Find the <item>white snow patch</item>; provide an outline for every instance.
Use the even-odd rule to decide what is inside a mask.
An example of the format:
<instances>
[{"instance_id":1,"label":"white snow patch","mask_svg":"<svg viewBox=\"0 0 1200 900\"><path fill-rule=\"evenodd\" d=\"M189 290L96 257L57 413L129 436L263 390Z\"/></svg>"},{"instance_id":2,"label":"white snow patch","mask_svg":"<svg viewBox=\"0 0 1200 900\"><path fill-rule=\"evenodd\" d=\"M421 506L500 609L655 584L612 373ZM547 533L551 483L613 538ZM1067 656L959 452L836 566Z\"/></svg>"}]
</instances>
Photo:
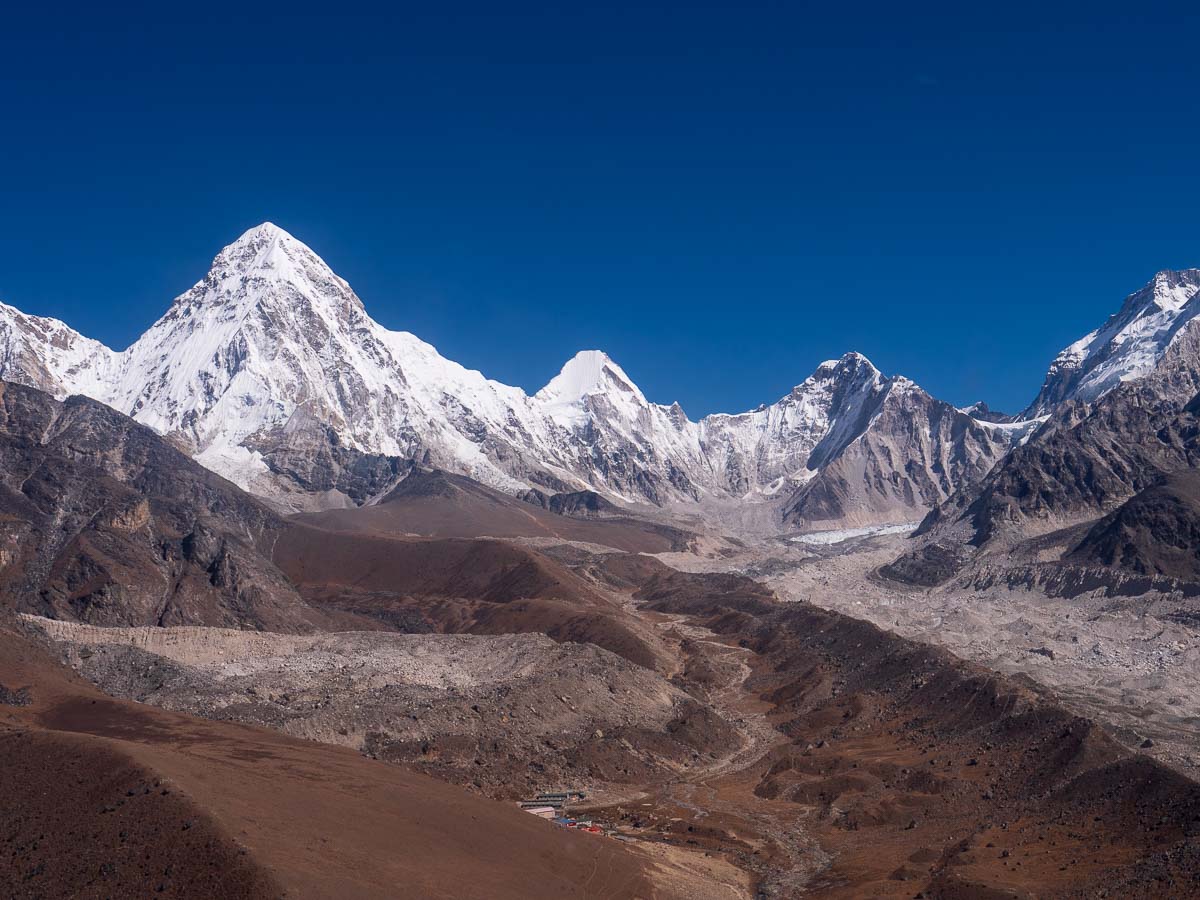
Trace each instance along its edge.
<instances>
[{"instance_id":1,"label":"white snow patch","mask_svg":"<svg viewBox=\"0 0 1200 900\"><path fill-rule=\"evenodd\" d=\"M910 533L921 523L909 522L900 524L864 527L807 533L790 538L792 542L814 545L826 546L841 543L851 539L869 536Z\"/></svg>"}]
</instances>

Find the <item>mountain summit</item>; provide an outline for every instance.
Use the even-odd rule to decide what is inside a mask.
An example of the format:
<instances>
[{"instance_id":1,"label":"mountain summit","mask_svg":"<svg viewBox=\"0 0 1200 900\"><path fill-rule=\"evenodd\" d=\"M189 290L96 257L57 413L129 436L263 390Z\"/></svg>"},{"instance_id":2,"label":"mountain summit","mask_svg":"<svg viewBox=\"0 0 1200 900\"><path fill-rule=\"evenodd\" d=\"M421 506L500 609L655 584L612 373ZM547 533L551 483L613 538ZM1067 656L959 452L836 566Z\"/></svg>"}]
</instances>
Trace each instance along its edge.
<instances>
[{"instance_id":1,"label":"mountain summit","mask_svg":"<svg viewBox=\"0 0 1200 900\"><path fill-rule=\"evenodd\" d=\"M604 352L597 350L585 350L578 353L564 365L560 373L536 394L536 398L549 403L567 403L576 402L591 394L613 389L634 395L644 403L645 398L622 369Z\"/></svg>"},{"instance_id":2,"label":"mountain summit","mask_svg":"<svg viewBox=\"0 0 1200 900\"><path fill-rule=\"evenodd\" d=\"M1200 312L1200 269L1159 272L1145 287L1126 298L1120 310L1101 327L1068 346L1055 359L1048 370L1043 389L1025 414L1026 419L1045 415L1067 400L1093 401L1121 383L1141 378L1151 371L1177 336Z\"/></svg>"}]
</instances>

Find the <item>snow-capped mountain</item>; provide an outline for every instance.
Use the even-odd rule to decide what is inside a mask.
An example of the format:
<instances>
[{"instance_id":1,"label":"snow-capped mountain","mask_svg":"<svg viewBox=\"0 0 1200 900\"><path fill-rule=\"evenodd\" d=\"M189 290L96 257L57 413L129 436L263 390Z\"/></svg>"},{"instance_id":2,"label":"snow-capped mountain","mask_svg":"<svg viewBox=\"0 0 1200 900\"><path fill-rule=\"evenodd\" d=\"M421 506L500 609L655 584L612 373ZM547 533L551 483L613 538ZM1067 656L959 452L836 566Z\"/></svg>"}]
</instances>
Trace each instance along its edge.
<instances>
[{"instance_id":1,"label":"snow-capped mountain","mask_svg":"<svg viewBox=\"0 0 1200 900\"><path fill-rule=\"evenodd\" d=\"M1200 464L1200 324L1200 269L1159 273L1148 286L1130 296L1104 326L1064 350L1053 363L1041 393L1025 415L1039 414L1004 427L1035 429L982 478L968 480L924 519L916 535L922 540L888 569L895 577L927 585L943 582L975 560L1009 553L1023 540L1050 533L1073 539L1071 529L1104 516L1116 516L1068 554L1071 559L1093 561L1103 556L1106 565L1136 566L1145 547L1138 541L1173 547L1181 538L1169 526L1185 527L1190 517L1187 476L1175 487L1153 492ZM1142 537L1121 544L1135 525ZM1117 544L1130 555L1122 560L1112 555ZM1099 587L1095 573L1087 573L1088 582ZM1119 514L1117 510L1128 501L1133 505Z\"/></svg>"},{"instance_id":2,"label":"snow-capped mountain","mask_svg":"<svg viewBox=\"0 0 1200 900\"><path fill-rule=\"evenodd\" d=\"M882 492L891 499L875 506L884 518L921 511L1010 445L1013 430L981 422L934 400L906 379L885 377L859 353L825 363L783 399L750 412L689 420L680 406L652 403L616 363L599 351L579 352L546 387L532 395L462 367L410 333L387 330L370 318L358 296L310 248L268 222L249 231L219 253L206 277L174 301L169 311L126 351L116 353L55 320L28 316L0 305L0 377L38 386L59 397L77 392L97 398L186 446L200 462L235 482L291 508L367 502L392 487L412 460L447 469L517 494L533 486L554 491L590 488L627 502L695 501L708 497L789 498L854 447L872 446L873 463L840 471L837 496L852 502ZM878 433L900 421L881 414L902 397L917 398L906 407L902 441ZM838 518L827 502L795 520ZM912 483L911 472L936 473L937 489Z\"/></svg>"},{"instance_id":3,"label":"snow-capped mountain","mask_svg":"<svg viewBox=\"0 0 1200 900\"><path fill-rule=\"evenodd\" d=\"M27 315L9 305L0 302L0 380L17 381L40 389L61 398L70 393L79 393L95 397L104 391L113 378L119 356L100 343L81 335L57 319Z\"/></svg>"},{"instance_id":4,"label":"snow-capped mountain","mask_svg":"<svg viewBox=\"0 0 1200 900\"><path fill-rule=\"evenodd\" d=\"M851 352L840 359L823 362L813 374L778 401L738 415L714 414L700 420L701 438L711 464L730 493L743 494L758 490L776 494L789 483L802 483L811 478L817 467L847 444L868 420L871 401L887 380L863 355Z\"/></svg>"},{"instance_id":5,"label":"snow-capped mountain","mask_svg":"<svg viewBox=\"0 0 1200 900\"><path fill-rule=\"evenodd\" d=\"M1093 401L1123 382L1139 379L1151 371L1177 336L1200 312L1200 269L1160 272L1145 287L1126 298L1120 310L1102 326L1064 349L1051 364L1039 395L1024 415L1029 418L1048 414L1068 400Z\"/></svg>"},{"instance_id":6,"label":"snow-capped mountain","mask_svg":"<svg viewBox=\"0 0 1200 900\"><path fill-rule=\"evenodd\" d=\"M977 420L999 424L1009 423L1015 421L1016 417L990 408L986 402L978 401L968 406L960 408L960 411Z\"/></svg>"},{"instance_id":7,"label":"snow-capped mountain","mask_svg":"<svg viewBox=\"0 0 1200 900\"><path fill-rule=\"evenodd\" d=\"M817 521L838 521L853 526L917 520L961 487L981 479L1013 447L1023 442L1037 423L1004 424L977 419L933 397L905 377L879 380L861 408L857 422L839 423L839 430L830 431L829 454L820 446L809 462L815 466L814 477L791 495L783 510L784 521L800 524Z\"/></svg>"}]
</instances>

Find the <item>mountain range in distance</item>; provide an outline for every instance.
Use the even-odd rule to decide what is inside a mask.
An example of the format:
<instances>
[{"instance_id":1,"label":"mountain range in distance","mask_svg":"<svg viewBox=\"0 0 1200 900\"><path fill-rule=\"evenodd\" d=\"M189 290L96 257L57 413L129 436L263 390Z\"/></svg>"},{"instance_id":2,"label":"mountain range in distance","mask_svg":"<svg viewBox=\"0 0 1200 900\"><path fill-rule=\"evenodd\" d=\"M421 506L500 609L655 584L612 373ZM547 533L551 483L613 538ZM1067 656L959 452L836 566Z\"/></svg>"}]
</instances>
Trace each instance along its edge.
<instances>
[{"instance_id":1,"label":"mountain range in distance","mask_svg":"<svg viewBox=\"0 0 1200 900\"><path fill-rule=\"evenodd\" d=\"M885 376L858 352L822 364L785 397L751 411L690 420L679 406L651 402L617 363L600 351L578 352L548 384L534 394L491 380L444 357L413 334L388 330L373 320L352 290L311 249L278 227L264 222L219 252L209 272L125 351L114 351L61 323L0 304L0 378L37 387L60 399L76 393L94 398L163 434L208 468L288 512L371 504L390 493L415 464L454 472L514 495L594 491L626 506L658 507L702 516L737 502L767 509L759 519L775 530L814 530L916 521L982 482L1066 408L1099 401L1117 388L1145 380L1186 334L1200 305L1200 271L1161 272L1101 327L1065 349L1053 362L1037 397L1019 417L995 413L980 404L961 410L933 397L904 376Z\"/></svg>"}]
</instances>

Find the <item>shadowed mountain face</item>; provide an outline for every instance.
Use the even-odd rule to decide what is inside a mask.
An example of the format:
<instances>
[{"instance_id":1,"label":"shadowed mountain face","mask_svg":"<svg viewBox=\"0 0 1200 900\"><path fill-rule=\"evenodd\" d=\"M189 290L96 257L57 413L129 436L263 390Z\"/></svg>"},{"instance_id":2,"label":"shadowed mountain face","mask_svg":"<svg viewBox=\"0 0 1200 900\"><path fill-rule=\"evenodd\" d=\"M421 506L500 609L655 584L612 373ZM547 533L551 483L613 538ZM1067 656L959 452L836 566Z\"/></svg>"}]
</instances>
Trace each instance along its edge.
<instances>
[{"instance_id":1,"label":"shadowed mountain face","mask_svg":"<svg viewBox=\"0 0 1200 900\"><path fill-rule=\"evenodd\" d=\"M991 409L985 401L979 401L960 411L980 421L1002 424L1012 423L1018 420L1016 416Z\"/></svg>"},{"instance_id":2,"label":"shadowed mountain face","mask_svg":"<svg viewBox=\"0 0 1200 900\"><path fill-rule=\"evenodd\" d=\"M799 488L784 507L784 521L800 526L868 525L883 522L915 521L962 486L976 483L1007 452L1019 431L986 425L911 385L892 385L873 407L865 410L863 428L814 473L812 480Z\"/></svg>"},{"instance_id":3,"label":"shadowed mountain face","mask_svg":"<svg viewBox=\"0 0 1200 900\"><path fill-rule=\"evenodd\" d=\"M541 507L557 514L588 519L624 516L625 511L596 492L590 490L566 492L549 495L535 489L527 492L520 497L524 501Z\"/></svg>"},{"instance_id":4,"label":"shadowed mountain face","mask_svg":"<svg viewBox=\"0 0 1200 900\"><path fill-rule=\"evenodd\" d=\"M282 574L260 553L284 524L268 508L184 455L149 429L96 402L78 396L61 403L38 390L0 382L0 588L7 606L23 611L102 624L127 625L206 624L302 631L326 623L328 618L308 608Z\"/></svg>"},{"instance_id":5,"label":"shadowed mountain face","mask_svg":"<svg viewBox=\"0 0 1200 900\"><path fill-rule=\"evenodd\" d=\"M1104 565L1139 575L1160 577L1195 583L1200 582L1200 472L1190 470L1171 475L1162 483L1139 492L1091 528L1078 546L1066 557L1071 563Z\"/></svg>"},{"instance_id":6,"label":"shadowed mountain face","mask_svg":"<svg viewBox=\"0 0 1200 900\"><path fill-rule=\"evenodd\" d=\"M416 467L376 505L299 515L295 520L328 530L397 535L409 534L431 537L512 537L545 538L593 543L634 552L659 552L685 549L692 536L679 529L635 517L590 491L546 496L533 491L530 497L540 503L526 502L459 475Z\"/></svg>"}]
</instances>

